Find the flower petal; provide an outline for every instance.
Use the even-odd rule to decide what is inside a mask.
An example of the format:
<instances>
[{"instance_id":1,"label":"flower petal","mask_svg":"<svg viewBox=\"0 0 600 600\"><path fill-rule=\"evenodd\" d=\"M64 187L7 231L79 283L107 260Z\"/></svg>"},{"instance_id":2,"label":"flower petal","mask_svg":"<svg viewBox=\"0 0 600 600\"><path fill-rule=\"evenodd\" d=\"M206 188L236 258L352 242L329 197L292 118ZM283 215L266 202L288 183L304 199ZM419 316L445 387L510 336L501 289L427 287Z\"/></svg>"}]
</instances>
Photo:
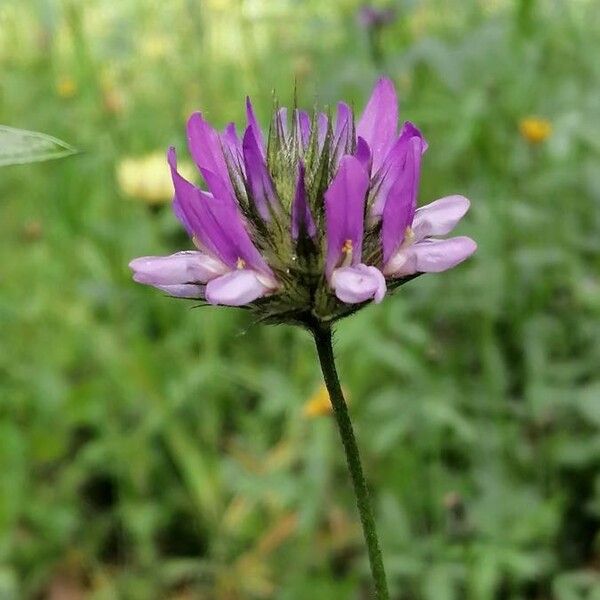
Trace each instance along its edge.
<instances>
[{"instance_id":1,"label":"flower petal","mask_svg":"<svg viewBox=\"0 0 600 600\"><path fill-rule=\"evenodd\" d=\"M185 251L166 256L149 256L137 258L131 261L129 265L133 272L133 279L139 283L156 286L195 283L205 283L211 279L223 274L229 270L223 263L199 251Z\"/></svg>"},{"instance_id":2,"label":"flower petal","mask_svg":"<svg viewBox=\"0 0 600 600\"><path fill-rule=\"evenodd\" d=\"M236 127L233 122L227 125L222 135L222 139L224 148L228 153L228 159L243 172L243 161L242 144L237 134Z\"/></svg>"},{"instance_id":3,"label":"flower petal","mask_svg":"<svg viewBox=\"0 0 600 600\"><path fill-rule=\"evenodd\" d=\"M288 140L288 111L287 107L281 107L277 110L276 117L276 127L277 125L279 135L284 139Z\"/></svg>"},{"instance_id":4,"label":"flower petal","mask_svg":"<svg viewBox=\"0 0 600 600\"><path fill-rule=\"evenodd\" d=\"M410 122L404 122L400 135L389 152L382 166L376 171L373 169L374 174L372 188L374 190L371 207L370 211L372 215L377 217L381 215L390 193L391 188L395 184L397 179L402 176L405 168L407 154L411 146L411 140L417 139L423 155L427 148L427 143L419 130Z\"/></svg>"},{"instance_id":5,"label":"flower petal","mask_svg":"<svg viewBox=\"0 0 600 600\"><path fill-rule=\"evenodd\" d=\"M337 166L341 157L350 152L354 134L354 128L352 112L349 106L343 102L339 102L338 105L335 125L333 135L332 152L332 162L334 166Z\"/></svg>"},{"instance_id":6,"label":"flower petal","mask_svg":"<svg viewBox=\"0 0 600 600\"><path fill-rule=\"evenodd\" d=\"M245 132L242 145L245 169L249 187L251 192L252 198L255 202L257 211L264 220L269 220L271 216L271 210L275 210L280 207L273 183L253 131L250 125Z\"/></svg>"},{"instance_id":7,"label":"flower petal","mask_svg":"<svg viewBox=\"0 0 600 600\"><path fill-rule=\"evenodd\" d=\"M369 145L373 154L373 168L375 172L379 169L392 146L396 137L398 117L398 100L394 86L389 78L381 78L377 81L370 98L357 125L357 135L364 138Z\"/></svg>"},{"instance_id":8,"label":"flower petal","mask_svg":"<svg viewBox=\"0 0 600 600\"><path fill-rule=\"evenodd\" d=\"M213 195L225 201L235 198L233 187L231 183L220 137L217 131L202 117L201 113L193 113L187 122L187 133L189 150L201 173L209 189Z\"/></svg>"},{"instance_id":9,"label":"flower petal","mask_svg":"<svg viewBox=\"0 0 600 600\"><path fill-rule=\"evenodd\" d=\"M382 227L383 265L387 263L403 242L407 228L412 224L416 209L422 149L420 139L415 136L408 141L403 170L390 190L384 206L382 218Z\"/></svg>"},{"instance_id":10,"label":"flower petal","mask_svg":"<svg viewBox=\"0 0 600 600\"><path fill-rule=\"evenodd\" d=\"M239 306L247 304L263 296L271 291L259 278L257 273L250 269L239 269L228 273L210 281L207 285L205 295L208 302L216 305Z\"/></svg>"},{"instance_id":11,"label":"flower petal","mask_svg":"<svg viewBox=\"0 0 600 600\"><path fill-rule=\"evenodd\" d=\"M368 176L359 161L354 156L346 155L341 159L339 168L335 176L325 194L325 207L327 242L326 274L328 278L340 261L343 249L350 242L351 254L349 264L354 265L360 263L362 249L365 195L369 184Z\"/></svg>"},{"instance_id":12,"label":"flower petal","mask_svg":"<svg viewBox=\"0 0 600 600\"><path fill-rule=\"evenodd\" d=\"M386 292L386 286L385 279L382 273L376 267L359 264L355 266L338 268L334 270L331 279L331 285L337 297L343 302L351 304L360 303L372 299L377 303L381 302Z\"/></svg>"},{"instance_id":13,"label":"flower petal","mask_svg":"<svg viewBox=\"0 0 600 600\"><path fill-rule=\"evenodd\" d=\"M305 183L305 167L301 160L298 166L298 173L296 182L296 186L294 198L292 206L292 224L291 222L292 239L297 240L303 230L309 237L314 238L316 234L316 226L308 204Z\"/></svg>"},{"instance_id":14,"label":"flower petal","mask_svg":"<svg viewBox=\"0 0 600 600\"><path fill-rule=\"evenodd\" d=\"M254 110L249 97L246 97L246 106L247 124L251 127L262 154L263 158L265 157L265 146L262 131L258 122L255 115Z\"/></svg>"},{"instance_id":15,"label":"flower petal","mask_svg":"<svg viewBox=\"0 0 600 600\"><path fill-rule=\"evenodd\" d=\"M372 156L371 151L368 144L362 137L358 137L355 151L354 155L364 168L368 175L371 173L372 160Z\"/></svg>"},{"instance_id":16,"label":"flower petal","mask_svg":"<svg viewBox=\"0 0 600 600\"><path fill-rule=\"evenodd\" d=\"M220 201L209 194L198 189L180 175L177 171L175 150L171 147L168 157L176 194L176 212L184 215L201 247L231 268L237 268L240 258L248 266L271 276L271 271L261 254L252 242L246 229L242 218L235 204Z\"/></svg>"},{"instance_id":17,"label":"flower petal","mask_svg":"<svg viewBox=\"0 0 600 600\"><path fill-rule=\"evenodd\" d=\"M433 239L424 240L399 253L401 260L397 260L398 268L390 275L398 277L410 275L415 273L442 272L454 267L465 260L477 250L477 244L469 237L461 236L443 240ZM398 257L394 257L391 263Z\"/></svg>"},{"instance_id":18,"label":"flower petal","mask_svg":"<svg viewBox=\"0 0 600 600\"><path fill-rule=\"evenodd\" d=\"M416 211L412 226L415 236L415 240L418 241L430 236L440 236L448 234L456 225L469 209L470 203L468 199L460 195L452 195L437 200L420 208Z\"/></svg>"},{"instance_id":19,"label":"flower petal","mask_svg":"<svg viewBox=\"0 0 600 600\"><path fill-rule=\"evenodd\" d=\"M308 145L310 140L311 130L311 122L310 117L307 112L300 110L295 110L296 125L302 145L305 149Z\"/></svg>"},{"instance_id":20,"label":"flower petal","mask_svg":"<svg viewBox=\"0 0 600 600\"><path fill-rule=\"evenodd\" d=\"M317 137L317 142L319 151L323 150L324 143L327 136L328 126L328 118L325 113L319 112L316 119Z\"/></svg>"}]
</instances>

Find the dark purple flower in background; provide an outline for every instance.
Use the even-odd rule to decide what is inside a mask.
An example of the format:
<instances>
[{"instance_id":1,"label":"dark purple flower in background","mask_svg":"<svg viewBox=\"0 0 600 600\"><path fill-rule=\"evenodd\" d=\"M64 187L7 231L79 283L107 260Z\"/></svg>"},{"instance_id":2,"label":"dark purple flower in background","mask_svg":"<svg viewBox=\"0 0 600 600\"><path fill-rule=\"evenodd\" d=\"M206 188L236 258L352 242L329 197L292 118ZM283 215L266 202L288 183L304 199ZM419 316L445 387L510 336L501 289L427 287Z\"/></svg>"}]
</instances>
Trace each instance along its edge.
<instances>
[{"instance_id":1,"label":"dark purple flower in background","mask_svg":"<svg viewBox=\"0 0 600 600\"><path fill-rule=\"evenodd\" d=\"M178 174L175 150L167 152L175 190L174 210L197 248L164 257L142 257L130 262L135 281L156 287L175 297L200 299L212 304L247 307L271 322L333 321L372 301L379 303L390 290L421 273L445 271L473 254L477 245L469 237L439 238L449 233L468 210L469 201L461 196L449 196L417 209L421 159L428 146L418 129L406 121L398 132L398 102L392 82L380 78L361 117L356 122L349 106L341 101L332 120L323 113L276 108L265 140L251 105L247 100L247 126L240 138L233 123L220 134L197 112L188 121L188 146L209 191L201 190Z\"/></svg>"},{"instance_id":2,"label":"dark purple flower in background","mask_svg":"<svg viewBox=\"0 0 600 600\"><path fill-rule=\"evenodd\" d=\"M392 7L385 8L368 5L363 5L359 10L357 14L357 19L359 24L366 29L374 29L382 27L393 22L396 17L396 12Z\"/></svg>"}]
</instances>

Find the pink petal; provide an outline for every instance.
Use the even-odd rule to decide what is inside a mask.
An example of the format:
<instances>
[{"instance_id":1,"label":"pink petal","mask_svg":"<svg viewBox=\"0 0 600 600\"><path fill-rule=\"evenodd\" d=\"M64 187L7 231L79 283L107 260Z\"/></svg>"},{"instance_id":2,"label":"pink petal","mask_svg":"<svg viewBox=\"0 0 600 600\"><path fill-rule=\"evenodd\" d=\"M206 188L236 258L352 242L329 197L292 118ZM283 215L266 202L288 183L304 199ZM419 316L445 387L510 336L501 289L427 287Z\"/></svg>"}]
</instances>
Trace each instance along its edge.
<instances>
[{"instance_id":1,"label":"pink petal","mask_svg":"<svg viewBox=\"0 0 600 600\"><path fill-rule=\"evenodd\" d=\"M343 302L350 304L361 303L373 299L377 304L385 297L386 287L385 279L382 273L376 267L361 264L351 267L343 267L334 270L331 279L331 285L337 297Z\"/></svg>"},{"instance_id":2,"label":"pink petal","mask_svg":"<svg viewBox=\"0 0 600 600\"><path fill-rule=\"evenodd\" d=\"M227 272L227 267L219 261L199 251L184 251L168 256L150 256L137 258L131 261L129 265L133 272L133 279L139 283L155 286L165 286L194 283L204 283Z\"/></svg>"},{"instance_id":3,"label":"pink petal","mask_svg":"<svg viewBox=\"0 0 600 600\"><path fill-rule=\"evenodd\" d=\"M205 295L208 302L216 305L239 306L247 304L269 293L272 290L260 280L258 275L255 271L248 269L240 269L228 273L210 281L207 285Z\"/></svg>"},{"instance_id":4,"label":"pink petal","mask_svg":"<svg viewBox=\"0 0 600 600\"><path fill-rule=\"evenodd\" d=\"M469 209L470 203L468 199L459 195L454 195L441 198L431 203L420 208L416 211L412 226L415 236L416 242L430 236L440 236L448 234L456 225Z\"/></svg>"},{"instance_id":5,"label":"pink petal","mask_svg":"<svg viewBox=\"0 0 600 600\"><path fill-rule=\"evenodd\" d=\"M477 244L470 238L461 236L443 240L431 239L419 242L399 253L391 261L384 271L397 277L410 275L415 273L442 272L454 267L465 260L477 250ZM394 269L394 262L397 263Z\"/></svg>"},{"instance_id":6,"label":"pink petal","mask_svg":"<svg viewBox=\"0 0 600 600\"><path fill-rule=\"evenodd\" d=\"M398 102L393 83L388 78L380 78L376 84L369 100L357 125L357 136L363 137L368 144L373 154L373 172L377 172L396 139L398 116Z\"/></svg>"}]
</instances>

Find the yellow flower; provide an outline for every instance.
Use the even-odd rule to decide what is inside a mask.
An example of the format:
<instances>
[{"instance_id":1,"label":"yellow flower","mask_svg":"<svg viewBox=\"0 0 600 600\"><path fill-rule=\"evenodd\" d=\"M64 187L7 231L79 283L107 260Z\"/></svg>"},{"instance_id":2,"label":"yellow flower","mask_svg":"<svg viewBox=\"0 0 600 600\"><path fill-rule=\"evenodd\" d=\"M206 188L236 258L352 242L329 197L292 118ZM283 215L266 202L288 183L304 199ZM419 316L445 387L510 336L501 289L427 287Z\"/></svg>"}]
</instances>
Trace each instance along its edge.
<instances>
[{"instance_id":1,"label":"yellow flower","mask_svg":"<svg viewBox=\"0 0 600 600\"><path fill-rule=\"evenodd\" d=\"M76 83L72 78L67 76L63 76L57 81L56 86L56 91L59 97L65 99L69 99L75 96L77 92L77 87Z\"/></svg>"},{"instance_id":2,"label":"yellow flower","mask_svg":"<svg viewBox=\"0 0 600 600\"><path fill-rule=\"evenodd\" d=\"M141 157L127 157L120 162L117 167L117 180L122 193L134 199L141 200L149 204L169 203L173 196L173 187L170 172L166 160L165 154L157 152ZM194 170L191 164L185 162L180 170L183 176L190 180L194 180Z\"/></svg>"},{"instance_id":3,"label":"yellow flower","mask_svg":"<svg viewBox=\"0 0 600 600\"><path fill-rule=\"evenodd\" d=\"M548 139L552 133L552 124L548 120L534 116L530 116L521 120L519 124L519 129L522 137L530 143L535 144L541 143Z\"/></svg>"},{"instance_id":4,"label":"yellow flower","mask_svg":"<svg viewBox=\"0 0 600 600\"><path fill-rule=\"evenodd\" d=\"M324 384L320 386L304 405L303 412L305 417L312 418L321 416L325 416L332 413L333 409L328 392ZM345 389L343 391L347 401L348 401L348 395Z\"/></svg>"}]
</instances>

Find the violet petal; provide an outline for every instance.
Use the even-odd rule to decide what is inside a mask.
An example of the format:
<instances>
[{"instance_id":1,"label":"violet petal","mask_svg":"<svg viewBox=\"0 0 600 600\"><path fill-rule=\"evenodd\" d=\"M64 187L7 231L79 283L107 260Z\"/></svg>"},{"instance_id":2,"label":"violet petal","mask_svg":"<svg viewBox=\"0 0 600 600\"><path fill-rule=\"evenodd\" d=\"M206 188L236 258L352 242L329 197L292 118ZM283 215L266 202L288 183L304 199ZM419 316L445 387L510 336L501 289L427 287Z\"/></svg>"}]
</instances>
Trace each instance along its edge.
<instances>
[{"instance_id":1,"label":"violet petal","mask_svg":"<svg viewBox=\"0 0 600 600\"><path fill-rule=\"evenodd\" d=\"M419 139L415 137L409 140L404 167L402 172L390 190L384 207L382 219L382 232L383 260L384 266L402 244L407 229L412 223L416 208L420 172L421 146Z\"/></svg>"},{"instance_id":2,"label":"violet petal","mask_svg":"<svg viewBox=\"0 0 600 600\"><path fill-rule=\"evenodd\" d=\"M273 274L264 259L252 242L244 225L243 220L235 204L221 201L195 187L177 172L175 149L171 148L168 155L176 194L177 210L183 213L186 219L191 225L200 245L231 268L238 268L240 259L248 266L269 275Z\"/></svg>"},{"instance_id":3,"label":"violet petal","mask_svg":"<svg viewBox=\"0 0 600 600\"><path fill-rule=\"evenodd\" d=\"M351 150L354 132L354 128L352 112L349 106L343 102L339 102L337 112L335 125L333 133L332 148L332 163L334 168L338 166L340 158Z\"/></svg>"},{"instance_id":4,"label":"violet petal","mask_svg":"<svg viewBox=\"0 0 600 600\"><path fill-rule=\"evenodd\" d=\"M362 137L358 137L355 151L354 155L361 164L365 170L368 176L371 172L372 160L372 156L371 151L367 142Z\"/></svg>"},{"instance_id":5,"label":"violet petal","mask_svg":"<svg viewBox=\"0 0 600 600\"><path fill-rule=\"evenodd\" d=\"M230 160L232 160L235 165L243 171L243 162L242 143L237 134L235 123L229 123L226 127L222 135L223 144L229 155Z\"/></svg>"},{"instance_id":6,"label":"violet petal","mask_svg":"<svg viewBox=\"0 0 600 600\"><path fill-rule=\"evenodd\" d=\"M232 200L235 196L224 155L221 140L217 131L202 117L201 113L193 113L187 122L187 134L189 150L201 173L209 189L214 196L226 201Z\"/></svg>"},{"instance_id":7,"label":"violet petal","mask_svg":"<svg viewBox=\"0 0 600 600\"><path fill-rule=\"evenodd\" d=\"M418 129L411 122L404 122L401 133L389 152L383 164L374 175L373 186L376 191L373 197L372 205L370 211L373 216L377 217L381 215L391 189L399 177L401 177L405 166L407 153L409 149L410 140L417 139L421 147L421 155L427 150L427 143Z\"/></svg>"},{"instance_id":8,"label":"violet petal","mask_svg":"<svg viewBox=\"0 0 600 600\"><path fill-rule=\"evenodd\" d=\"M279 135L284 139L288 140L288 111L287 107L281 107L277 110L276 119L276 123L278 130Z\"/></svg>"},{"instance_id":9,"label":"violet petal","mask_svg":"<svg viewBox=\"0 0 600 600\"><path fill-rule=\"evenodd\" d=\"M364 138L369 145L373 154L373 171L377 172L392 146L396 137L398 117L398 100L394 86L389 78L380 78L376 84L369 100L357 125L357 135Z\"/></svg>"},{"instance_id":10,"label":"violet petal","mask_svg":"<svg viewBox=\"0 0 600 600\"><path fill-rule=\"evenodd\" d=\"M245 132L242 145L243 151L245 170L252 197L256 204L256 208L260 215L265 220L269 220L271 216L271 210L279 209L279 202L276 195L273 183L261 153L252 128L248 127Z\"/></svg>"},{"instance_id":11,"label":"violet petal","mask_svg":"<svg viewBox=\"0 0 600 600\"><path fill-rule=\"evenodd\" d=\"M307 148L310 140L311 130L311 122L310 117L307 112L300 110L296 110L295 113L297 132L298 130L303 147Z\"/></svg>"},{"instance_id":12,"label":"violet petal","mask_svg":"<svg viewBox=\"0 0 600 600\"><path fill-rule=\"evenodd\" d=\"M345 247L347 251L345 258L351 266L360 263L362 250L365 196L369 183L368 176L358 160L354 156L347 155L342 157L339 168L329 187L325 193L325 207L327 242L326 272L327 278L331 276L333 270L343 257Z\"/></svg>"},{"instance_id":13,"label":"violet petal","mask_svg":"<svg viewBox=\"0 0 600 600\"><path fill-rule=\"evenodd\" d=\"M246 99L246 106L247 124L251 127L261 152L263 159L265 156L265 145L263 136L262 131L258 122L256 118L252 104L248 96Z\"/></svg>"},{"instance_id":14,"label":"violet petal","mask_svg":"<svg viewBox=\"0 0 600 600\"><path fill-rule=\"evenodd\" d=\"M295 241L299 236L303 229L309 237L314 238L317 232L315 223L308 204L307 195L305 187L305 167L301 160L298 166L298 173L296 182L295 193L292 208L292 237Z\"/></svg>"}]
</instances>

